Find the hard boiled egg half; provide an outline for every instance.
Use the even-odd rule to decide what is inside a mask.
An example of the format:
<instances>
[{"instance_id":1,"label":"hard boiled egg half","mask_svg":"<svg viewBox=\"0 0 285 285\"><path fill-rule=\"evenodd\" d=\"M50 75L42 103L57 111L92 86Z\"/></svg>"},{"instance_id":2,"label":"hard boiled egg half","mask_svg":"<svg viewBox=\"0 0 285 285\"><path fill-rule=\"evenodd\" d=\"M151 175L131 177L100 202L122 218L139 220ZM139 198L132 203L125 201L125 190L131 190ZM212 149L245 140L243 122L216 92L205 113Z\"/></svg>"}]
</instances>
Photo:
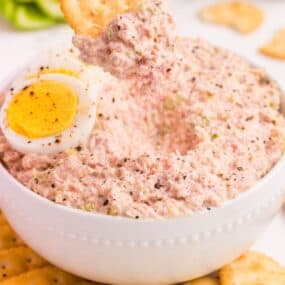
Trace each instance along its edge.
<instances>
[{"instance_id":1,"label":"hard boiled egg half","mask_svg":"<svg viewBox=\"0 0 285 285\"><path fill-rule=\"evenodd\" d=\"M96 103L98 94L102 85L103 71L102 74L93 68L84 64L74 56L67 53L58 53L49 51L41 56L36 58L34 62L28 64L6 91L5 101L1 109L0 117L1 129L7 140L13 148L22 153L29 153L52 154L60 152L79 145L88 139L94 127L96 118Z\"/></svg>"}]
</instances>

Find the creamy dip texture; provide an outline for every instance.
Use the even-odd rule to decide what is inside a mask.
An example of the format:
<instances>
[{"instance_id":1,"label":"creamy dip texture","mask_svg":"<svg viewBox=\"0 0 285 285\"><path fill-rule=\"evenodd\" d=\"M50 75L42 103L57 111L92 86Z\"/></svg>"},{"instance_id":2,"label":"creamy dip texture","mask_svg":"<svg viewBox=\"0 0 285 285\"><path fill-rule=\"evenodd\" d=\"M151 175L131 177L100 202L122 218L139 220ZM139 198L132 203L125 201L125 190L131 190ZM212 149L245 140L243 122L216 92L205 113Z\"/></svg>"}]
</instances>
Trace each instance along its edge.
<instances>
[{"instance_id":1,"label":"creamy dip texture","mask_svg":"<svg viewBox=\"0 0 285 285\"><path fill-rule=\"evenodd\" d=\"M85 144L56 155L20 154L9 146L4 136L0 133L0 151L1 159L12 175L31 190L57 203L93 212L137 218L156 218L180 216L215 207L249 189L272 168L282 155L285 120L279 111L281 93L275 83L268 79L264 71L254 67L243 59L229 51L214 46L202 40L183 38L177 34L173 18L163 0L153 0L145 3L139 11L120 16L107 26L99 38L93 39L87 36L75 36L74 45L80 50L82 60L100 66L108 73L105 87L98 99L97 121L92 134Z\"/></svg>"}]
</instances>

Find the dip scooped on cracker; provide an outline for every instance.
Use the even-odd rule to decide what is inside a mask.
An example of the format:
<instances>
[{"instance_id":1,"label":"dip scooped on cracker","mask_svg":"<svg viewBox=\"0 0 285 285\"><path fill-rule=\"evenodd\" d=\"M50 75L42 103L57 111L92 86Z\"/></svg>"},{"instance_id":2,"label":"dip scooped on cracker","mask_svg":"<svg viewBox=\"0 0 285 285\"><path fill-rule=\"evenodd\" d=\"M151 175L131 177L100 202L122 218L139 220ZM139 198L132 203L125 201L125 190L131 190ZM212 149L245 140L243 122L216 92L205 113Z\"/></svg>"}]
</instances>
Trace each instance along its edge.
<instances>
[{"instance_id":1,"label":"dip scooped on cracker","mask_svg":"<svg viewBox=\"0 0 285 285\"><path fill-rule=\"evenodd\" d=\"M145 0L109 0L105 1L75 0L61 0L61 4L62 10L66 19L72 28L79 34L89 35L95 37L99 35L103 28L107 26L116 16L138 9Z\"/></svg>"}]
</instances>

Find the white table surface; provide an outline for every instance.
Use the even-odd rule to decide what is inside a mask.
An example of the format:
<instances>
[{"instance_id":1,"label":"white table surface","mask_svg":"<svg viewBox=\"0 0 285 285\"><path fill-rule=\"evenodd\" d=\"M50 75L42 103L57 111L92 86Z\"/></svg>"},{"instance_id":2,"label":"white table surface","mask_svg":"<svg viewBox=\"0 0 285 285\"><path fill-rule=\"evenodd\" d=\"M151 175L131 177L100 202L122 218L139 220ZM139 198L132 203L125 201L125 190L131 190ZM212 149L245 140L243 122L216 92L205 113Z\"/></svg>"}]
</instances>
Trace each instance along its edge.
<instances>
[{"instance_id":1,"label":"white table surface","mask_svg":"<svg viewBox=\"0 0 285 285\"><path fill-rule=\"evenodd\" d=\"M285 1L281 0L268 0L260 1L256 0L263 8L266 14L266 20L262 27L256 32L250 35L244 36L228 29L215 26L203 23L197 19L196 15L198 10L203 6L215 2L211 0L170 0L172 5L177 19L179 28L182 34L195 37L202 37L206 38L213 43L229 48L243 55L259 65L266 68L285 90L285 61L281 62L264 57L257 52L257 48L269 39L274 31L281 27L285 27ZM24 62L38 50L56 42L70 41L71 31L65 26L51 29L43 32L29 33L19 33L14 31L0 19L0 82L11 72L15 71L19 65ZM282 210L268 229L255 245L254 249L264 252L280 261L285 266L285 210Z\"/></svg>"}]
</instances>

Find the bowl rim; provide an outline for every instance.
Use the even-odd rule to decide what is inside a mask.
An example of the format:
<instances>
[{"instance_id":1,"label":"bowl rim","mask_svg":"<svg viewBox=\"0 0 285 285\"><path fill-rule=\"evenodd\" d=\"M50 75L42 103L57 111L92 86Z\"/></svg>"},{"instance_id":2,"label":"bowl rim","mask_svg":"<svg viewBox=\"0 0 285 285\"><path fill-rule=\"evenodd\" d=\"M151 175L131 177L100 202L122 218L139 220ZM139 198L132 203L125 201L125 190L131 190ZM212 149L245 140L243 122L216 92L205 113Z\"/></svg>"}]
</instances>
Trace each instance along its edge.
<instances>
[{"instance_id":1,"label":"bowl rim","mask_svg":"<svg viewBox=\"0 0 285 285\"><path fill-rule=\"evenodd\" d=\"M13 184L24 194L48 207L48 206L52 207L56 210L66 212L70 214L96 219L101 219L107 221L115 221L126 222L135 221L135 223L154 223L158 221L181 221L195 218L196 216L200 216L204 214L211 214L211 215L240 202L258 191L265 184L274 177L275 173L280 169L285 168L285 152L283 152L281 157L265 176L260 179L258 179L256 183L245 191L237 195L235 198L224 201L220 206L211 208L211 212L206 209L195 212L190 215L162 218L163 217L155 218L145 218L135 219L123 216L115 216L104 214L97 212L89 212L79 209L59 204L48 199L36 193L18 181L7 169L0 160L0 179L6 176L9 183ZM14 76L15 76L25 67L26 63L14 72L12 72L2 80L0 82L0 92L6 89ZM285 99L285 93L283 93L280 83L273 78L267 71L268 76L273 81L277 83L284 101ZM4 194L0 194L0 203L2 195ZM246 57L246 61L250 61ZM283 113L285 113L284 109Z\"/></svg>"}]
</instances>

